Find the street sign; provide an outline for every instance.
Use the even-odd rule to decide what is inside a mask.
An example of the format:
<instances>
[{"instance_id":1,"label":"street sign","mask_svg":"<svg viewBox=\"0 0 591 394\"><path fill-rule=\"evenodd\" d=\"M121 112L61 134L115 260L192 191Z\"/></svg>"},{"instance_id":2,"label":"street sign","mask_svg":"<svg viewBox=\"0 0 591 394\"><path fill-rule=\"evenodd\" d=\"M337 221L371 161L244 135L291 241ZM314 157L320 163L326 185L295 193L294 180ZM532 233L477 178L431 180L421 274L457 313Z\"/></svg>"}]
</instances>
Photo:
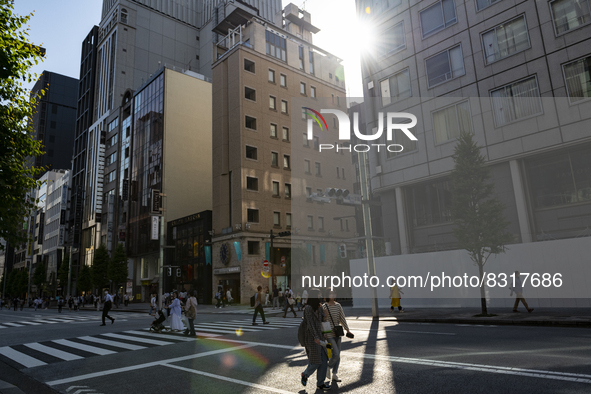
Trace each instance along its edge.
<instances>
[{"instance_id":1,"label":"street sign","mask_svg":"<svg viewBox=\"0 0 591 394\"><path fill-rule=\"evenodd\" d=\"M158 240L159 238L159 216L152 216L151 238L151 240Z\"/></svg>"},{"instance_id":2,"label":"street sign","mask_svg":"<svg viewBox=\"0 0 591 394\"><path fill-rule=\"evenodd\" d=\"M281 259L281 267L285 267L286 266L285 261L286 261L286 257L284 256L282 256Z\"/></svg>"},{"instance_id":3,"label":"street sign","mask_svg":"<svg viewBox=\"0 0 591 394\"><path fill-rule=\"evenodd\" d=\"M269 270L269 261L265 259L264 261L263 259L263 271L268 272Z\"/></svg>"},{"instance_id":4,"label":"street sign","mask_svg":"<svg viewBox=\"0 0 591 394\"><path fill-rule=\"evenodd\" d=\"M151 214L160 214L161 206L161 195L159 191L152 188L151 193Z\"/></svg>"}]
</instances>

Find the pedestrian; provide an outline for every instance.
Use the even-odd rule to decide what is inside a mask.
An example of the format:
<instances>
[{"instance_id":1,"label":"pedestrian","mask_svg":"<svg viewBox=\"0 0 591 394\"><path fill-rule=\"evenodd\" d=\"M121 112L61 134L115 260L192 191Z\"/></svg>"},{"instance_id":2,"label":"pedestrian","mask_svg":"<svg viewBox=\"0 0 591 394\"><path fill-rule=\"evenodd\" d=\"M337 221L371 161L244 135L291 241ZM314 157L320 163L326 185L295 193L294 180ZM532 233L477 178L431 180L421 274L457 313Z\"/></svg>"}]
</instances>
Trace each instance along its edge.
<instances>
[{"instance_id":1,"label":"pedestrian","mask_svg":"<svg viewBox=\"0 0 591 394\"><path fill-rule=\"evenodd\" d=\"M153 315L153 312L156 312L156 302L157 302L156 298L156 294L154 293L152 294L151 295L150 308L149 315Z\"/></svg>"},{"instance_id":2,"label":"pedestrian","mask_svg":"<svg viewBox=\"0 0 591 394\"><path fill-rule=\"evenodd\" d=\"M523 286L520 277L519 271L515 271L514 280L514 286L509 288L511 291L510 296L512 296L515 291L516 297L513 309L514 314L520 312L517 310L520 300L526 309L529 313L533 312L534 308L529 308L527 303L523 296Z\"/></svg>"},{"instance_id":3,"label":"pedestrian","mask_svg":"<svg viewBox=\"0 0 591 394\"><path fill-rule=\"evenodd\" d=\"M71 310L73 307L73 298L69 295L67 300L68 306L69 311L71 312Z\"/></svg>"},{"instance_id":4,"label":"pedestrian","mask_svg":"<svg viewBox=\"0 0 591 394\"><path fill-rule=\"evenodd\" d=\"M298 291L297 294L295 298L296 300L296 305L298 309L298 311L300 311L302 310L302 306L301 299L302 301L301 295Z\"/></svg>"},{"instance_id":5,"label":"pedestrian","mask_svg":"<svg viewBox=\"0 0 591 394\"><path fill-rule=\"evenodd\" d=\"M218 291L216 293L215 298L217 301L216 308L220 308L223 307L222 298L222 294L220 289L218 289Z\"/></svg>"},{"instance_id":6,"label":"pedestrian","mask_svg":"<svg viewBox=\"0 0 591 394\"><path fill-rule=\"evenodd\" d=\"M127 292L124 296L124 306L127 307L128 305L129 297L128 299L128 295Z\"/></svg>"},{"instance_id":7,"label":"pedestrian","mask_svg":"<svg viewBox=\"0 0 591 394\"><path fill-rule=\"evenodd\" d=\"M196 312L198 303L196 298L197 296L197 291L193 290L192 294L190 296L187 300L185 307L185 315L187 318L189 323L187 328L184 332L184 336L190 336L195 337L196 335L194 325L194 320L196 317Z\"/></svg>"},{"instance_id":8,"label":"pedestrian","mask_svg":"<svg viewBox=\"0 0 591 394\"><path fill-rule=\"evenodd\" d=\"M105 318L109 318L110 319L112 324L114 323L115 319L109 316L108 314L112 306L113 300L112 296L110 295L108 290L106 290L105 293L103 310L102 315L102 322L101 326L105 326ZM100 300L99 303L97 304L100 304Z\"/></svg>"},{"instance_id":9,"label":"pedestrian","mask_svg":"<svg viewBox=\"0 0 591 394\"><path fill-rule=\"evenodd\" d=\"M287 313L289 307L293 313L296 319L297 315L294 309L295 300L292 292L289 286L288 286L284 294L285 305L284 306L284 313L283 318L286 318Z\"/></svg>"},{"instance_id":10,"label":"pedestrian","mask_svg":"<svg viewBox=\"0 0 591 394\"><path fill-rule=\"evenodd\" d=\"M59 297L57 304L58 304L58 312L60 313L62 312L62 308L64 303L64 299L63 297Z\"/></svg>"},{"instance_id":11,"label":"pedestrian","mask_svg":"<svg viewBox=\"0 0 591 394\"><path fill-rule=\"evenodd\" d=\"M325 337L322 333L322 323L325 319L326 314L324 310L321 306L321 295L319 290L311 288L307 306L304 309L304 320L305 328L304 341L308 364L306 370L301 373L301 382L303 386L307 386L307 381L312 374L316 372L317 383L316 385L318 390L329 390L330 386L325 381L328 365L328 356L325 348L323 345Z\"/></svg>"},{"instance_id":12,"label":"pedestrian","mask_svg":"<svg viewBox=\"0 0 591 394\"><path fill-rule=\"evenodd\" d=\"M173 291L170 305L171 327L171 331L180 331L184 328L181 320L181 303L178 297L178 291Z\"/></svg>"},{"instance_id":13,"label":"pedestrian","mask_svg":"<svg viewBox=\"0 0 591 394\"><path fill-rule=\"evenodd\" d=\"M273 285L272 298L272 309L275 309L275 307L279 308L279 291L276 285Z\"/></svg>"},{"instance_id":14,"label":"pedestrian","mask_svg":"<svg viewBox=\"0 0 591 394\"><path fill-rule=\"evenodd\" d=\"M74 310L77 311L78 311L79 308L78 307L79 300L78 297L74 297L73 299L74 305Z\"/></svg>"},{"instance_id":15,"label":"pedestrian","mask_svg":"<svg viewBox=\"0 0 591 394\"><path fill-rule=\"evenodd\" d=\"M303 308L307 305L308 299L308 293L306 289L305 288L302 294L302 302Z\"/></svg>"},{"instance_id":16,"label":"pedestrian","mask_svg":"<svg viewBox=\"0 0 591 394\"><path fill-rule=\"evenodd\" d=\"M233 298L231 294L231 288L229 288L226 293L226 297L227 305L230 306L232 301L233 301Z\"/></svg>"},{"instance_id":17,"label":"pedestrian","mask_svg":"<svg viewBox=\"0 0 591 394\"><path fill-rule=\"evenodd\" d=\"M254 311L252 325L255 326L259 324L256 321L257 314L261 313L260 314L263 321L263 324L268 324L270 323L266 321L263 309L262 302L262 286L259 285L257 288L257 291L254 296L255 298L255 303L254 305L255 309Z\"/></svg>"},{"instance_id":18,"label":"pedestrian","mask_svg":"<svg viewBox=\"0 0 591 394\"><path fill-rule=\"evenodd\" d=\"M401 307L401 294L404 294L398 287L395 280L394 279L392 285L390 289L391 307L390 309L391 313L393 312L395 307L397 307L399 312L404 312L404 308Z\"/></svg>"},{"instance_id":19,"label":"pedestrian","mask_svg":"<svg viewBox=\"0 0 591 394\"><path fill-rule=\"evenodd\" d=\"M327 334L326 337L332 348L332 356L328 363L327 377L330 381L332 374L332 382L341 382L337 375L340 363L340 358L342 342L343 328L346 330L348 335L351 335L345 316L344 312L340 303L336 302L336 293L334 290L329 292L328 300L327 304L322 305L328 314L328 320L331 326L332 332Z\"/></svg>"}]
</instances>

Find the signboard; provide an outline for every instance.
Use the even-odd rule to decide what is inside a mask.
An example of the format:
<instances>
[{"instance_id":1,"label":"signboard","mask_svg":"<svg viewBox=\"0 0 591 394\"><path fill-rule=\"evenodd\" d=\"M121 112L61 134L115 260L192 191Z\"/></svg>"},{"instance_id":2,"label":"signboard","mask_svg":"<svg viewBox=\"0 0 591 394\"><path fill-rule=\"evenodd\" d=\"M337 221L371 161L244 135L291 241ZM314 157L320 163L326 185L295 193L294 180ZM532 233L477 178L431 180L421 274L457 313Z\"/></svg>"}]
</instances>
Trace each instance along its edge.
<instances>
[{"instance_id":1,"label":"signboard","mask_svg":"<svg viewBox=\"0 0 591 394\"><path fill-rule=\"evenodd\" d=\"M160 214L161 202L161 195L159 191L154 189L152 189L151 194L151 214Z\"/></svg>"},{"instance_id":2,"label":"signboard","mask_svg":"<svg viewBox=\"0 0 591 394\"><path fill-rule=\"evenodd\" d=\"M228 274L233 273L240 273L241 271L241 267L237 266L239 267L230 267L218 269L214 269L213 272L214 275Z\"/></svg>"},{"instance_id":3,"label":"signboard","mask_svg":"<svg viewBox=\"0 0 591 394\"><path fill-rule=\"evenodd\" d=\"M284 256L282 256L281 259L281 267L285 267L286 266L285 261L286 261L286 257Z\"/></svg>"},{"instance_id":4,"label":"signboard","mask_svg":"<svg viewBox=\"0 0 591 394\"><path fill-rule=\"evenodd\" d=\"M151 236L151 240L158 240L159 238L159 216L152 216Z\"/></svg>"},{"instance_id":5,"label":"signboard","mask_svg":"<svg viewBox=\"0 0 591 394\"><path fill-rule=\"evenodd\" d=\"M127 287L127 292L131 292L132 286L133 286L132 281L128 281L127 284L126 289Z\"/></svg>"},{"instance_id":6,"label":"signboard","mask_svg":"<svg viewBox=\"0 0 591 394\"><path fill-rule=\"evenodd\" d=\"M265 272L269 272L269 261L267 260L263 260L263 271Z\"/></svg>"}]
</instances>

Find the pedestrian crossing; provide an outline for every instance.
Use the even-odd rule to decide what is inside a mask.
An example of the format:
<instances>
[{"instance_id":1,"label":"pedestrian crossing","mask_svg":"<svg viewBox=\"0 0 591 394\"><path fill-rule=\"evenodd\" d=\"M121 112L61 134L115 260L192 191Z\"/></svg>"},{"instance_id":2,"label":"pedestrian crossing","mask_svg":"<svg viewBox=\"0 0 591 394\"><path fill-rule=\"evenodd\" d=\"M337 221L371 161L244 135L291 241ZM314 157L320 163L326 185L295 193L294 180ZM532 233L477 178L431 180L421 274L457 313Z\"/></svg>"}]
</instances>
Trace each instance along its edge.
<instances>
[{"instance_id":1,"label":"pedestrian crossing","mask_svg":"<svg viewBox=\"0 0 591 394\"><path fill-rule=\"evenodd\" d=\"M45 324L70 323L75 322L96 320L98 322L101 318L101 312L91 314L60 315L55 317L51 317L46 315L37 315L41 317L36 317L30 320L26 320L0 323L0 329L24 327L29 326L35 326ZM145 318L146 314L130 313L114 313L113 315L117 319L125 319L141 317Z\"/></svg>"},{"instance_id":2,"label":"pedestrian crossing","mask_svg":"<svg viewBox=\"0 0 591 394\"><path fill-rule=\"evenodd\" d=\"M88 357L112 355L120 352L141 350L187 342L194 342L195 338L185 337L182 333L166 331L158 334L149 331L149 327L144 329L130 330L64 339L60 339L16 345L0 347L0 360L19 369L33 368L60 362L80 360ZM301 323L301 318L295 319L268 319L269 324L263 325L258 317L259 326L252 326L252 319L244 319L214 322L195 323L196 339L217 337L229 334L239 336L246 332L261 332L278 329L295 328Z\"/></svg>"},{"instance_id":3,"label":"pedestrian crossing","mask_svg":"<svg viewBox=\"0 0 591 394\"><path fill-rule=\"evenodd\" d=\"M237 314L248 314L252 315L254 312L254 308L248 309L234 309L231 307L227 307L223 308L219 308L217 309L211 313ZM268 314L275 314L284 313L282 308L280 309L264 309L264 313L267 315Z\"/></svg>"}]
</instances>

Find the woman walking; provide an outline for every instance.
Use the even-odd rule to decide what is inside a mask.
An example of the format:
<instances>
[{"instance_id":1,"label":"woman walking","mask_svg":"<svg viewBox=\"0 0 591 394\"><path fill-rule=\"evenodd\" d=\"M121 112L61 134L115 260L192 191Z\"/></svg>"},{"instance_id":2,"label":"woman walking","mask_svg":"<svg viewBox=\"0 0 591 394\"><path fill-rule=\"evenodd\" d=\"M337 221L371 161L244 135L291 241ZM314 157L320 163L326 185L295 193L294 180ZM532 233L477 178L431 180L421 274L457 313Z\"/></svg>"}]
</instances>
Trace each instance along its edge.
<instances>
[{"instance_id":1,"label":"woman walking","mask_svg":"<svg viewBox=\"0 0 591 394\"><path fill-rule=\"evenodd\" d=\"M184 332L184 336L190 336L195 337L196 335L194 325L194 320L196 317L196 311L198 303L196 298L197 294L197 290L193 290L185 305L185 314L188 320L189 326Z\"/></svg>"},{"instance_id":2,"label":"woman walking","mask_svg":"<svg viewBox=\"0 0 591 394\"><path fill-rule=\"evenodd\" d=\"M170 305L171 327L171 331L180 331L184 328L181 319L181 303L178 297L178 292L174 291L172 295L172 300Z\"/></svg>"},{"instance_id":3,"label":"woman walking","mask_svg":"<svg viewBox=\"0 0 591 394\"><path fill-rule=\"evenodd\" d=\"M336 291L330 291L327 304L322 305L328 314L328 321L332 329L332 332L325 335L332 347L332 356L328 363L328 370L327 375L328 379L332 379L333 382L341 382L337 375L340 363L340 357L342 342L342 337L336 335L335 326L342 326L350 335L351 333L348 327L344 312L340 303L336 302Z\"/></svg>"},{"instance_id":4,"label":"woman walking","mask_svg":"<svg viewBox=\"0 0 591 394\"><path fill-rule=\"evenodd\" d=\"M395 281L393 281L393 284L390 290L391 306L390 310L393 312L395 307L397 307L399 311L400 312L404 312L404 310L401 306L400 300L401 298L401 294L404 294L398 287Z\"/></svg>"},{"instance_id":5,"label":"woman walking","mask_svg":"<svg viewBox=\"0 0 591 394\"><path fill-rule=\"evenodd\" d=\"M304 314L305 332L304 339L306 354L308 358L308 365L306 369L301 375L301 383L306 387L308 378L316 371L317 377L317 389L322 390L329 390L331 386L324 382L326 377L328 358L326 350L321 343L325 341L322 332L322 322L325 318L325 314L324 309L320 307L320 291L316 289L311 289L308 304L304 309Z\"/></svg>"}]
</instances>

